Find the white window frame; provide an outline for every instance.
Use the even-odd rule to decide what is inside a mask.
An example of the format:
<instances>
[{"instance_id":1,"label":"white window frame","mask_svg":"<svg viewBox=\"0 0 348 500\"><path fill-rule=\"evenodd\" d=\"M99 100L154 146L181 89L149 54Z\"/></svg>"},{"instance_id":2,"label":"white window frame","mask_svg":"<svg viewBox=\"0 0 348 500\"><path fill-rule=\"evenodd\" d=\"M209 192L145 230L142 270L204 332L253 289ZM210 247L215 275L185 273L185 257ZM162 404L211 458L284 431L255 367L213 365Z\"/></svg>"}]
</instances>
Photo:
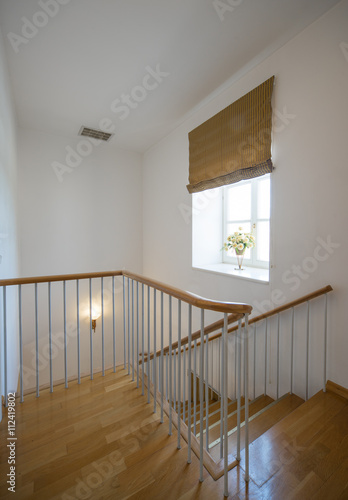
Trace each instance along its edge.
<instances>
[{"instance_id":1,"label":"white window frame","mask_svg":"<svg viewBox=\"0 0 348 500\"><path fill-rule=\"evenodd\" d=\"M269 219L259 218L257 213L258 201L258 183L263 180L267 176L261 176L251 179L241 181L237 184L251 184L251 219L247 220L231 220L227 219L227 211L228 201L227 190L232 186L224 186L222 193L222 245L226 241L228 233L227 226L230 223L238 224L238 226L244 226L249 223L251 228L254 226L253 233L256 239L256 246L258 237L257 231L259 222L268 221L270 226L271 220L271 213ZM269 269L270 267L270 254L268 261L257 259L257 247L254 247L250 253L251 255L249 259L244 256L243 265L254 268ZM233 256L228 255L227 251L223 251L222 262L224 263L237 265L237 258L234 252ZM271 178L270 174L266 174L269 178L271 184ZM271 188L270 190L270 197L271 195Z\"/></svg>"}]
</instances>

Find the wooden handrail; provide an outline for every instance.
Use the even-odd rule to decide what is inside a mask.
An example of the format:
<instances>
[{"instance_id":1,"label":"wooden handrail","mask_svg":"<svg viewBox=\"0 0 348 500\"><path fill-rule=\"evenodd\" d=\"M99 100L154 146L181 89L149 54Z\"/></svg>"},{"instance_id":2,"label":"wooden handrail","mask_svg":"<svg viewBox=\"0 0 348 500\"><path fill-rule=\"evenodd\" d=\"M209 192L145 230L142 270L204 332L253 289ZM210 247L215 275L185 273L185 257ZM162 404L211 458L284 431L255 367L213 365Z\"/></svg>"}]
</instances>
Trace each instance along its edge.
<instances>
[{"instance_id":1,"label":"wooden handrail","mask_svg":"<svg viewBox=\"0 0 348 500\"><path fill-rule=\"evenodd\" d=\"M183 291L179 289L145 277L141 275L136 274L126 271L121 272L124 276L149 286L172 296L193 306L203 309L212 310L218 312L237 314L243 314L250 313L252 309L250 305L243 303L235 303L219 301L215 301L201 297L195 294L189 292Z\"/></svg>"},{"instance_id":2,"label":"wooden handrail","mask_svg":"<svg viewBox=\"0 0 348 500\"><path fill-rule=\"evenodd\" d=\"M331 285L327 285L327 286L304 296L299 299L293 301L260 315L250 319L249 321L249 325L253 324L262 320L290 309L294 307L325 294L331 292L333 289ZM221 337L223 335L220 333L209 338L209 341L212 341L216 339ZM228 334L238 330L238 325L228 329ZM244 326L244 323L241 325Z\"/></svg>"},{"instance_id":3,"label":"wooden handrail","mask_svg":"<svg viewBox=\"0 0 348 500\"><path fill-rule=\"evenodd\" d=\"M331 285L327 285L327 286L316 291L306 295L296 300L290 302L265 313L250 319L249 321L249 325L253 324L262 320L278 314L285 311L309 301L332 291L333 289ZM238 325L228 329L228 333L238 330Z\"/></svg>"},{"instance_id":4,"label":"wooden handrail","mask_svg":"<svg viewBox=\"0 0 348 500\"><path fill-rule=\"evenodd\" d=\"M248 323L250 325L267 318L287 310L332 291L333 289L331 285L327 285L327 286L293 301L260 315L250 319ZM209 334L223 326L223 320L214 323L206 327L204 331L205 335ZM242 318L242 314L238 317L231 315L229 318L228 324L237 321ZM192 341L196 340L200 338L200 331L196 331L192 336ZM219 333L210 337L209 342L217 339L221 337L223 333ZM228 334L238 330L238 325L236 325L228 329ZM186 336L181 343L183 348L188 342ZM175 350L178 346L178 342L172 343L172 349ZM169 346L163 349L164 354L169 353ZM160 355L161 351L160 350L156 352L156 357ZM153 352L150 356L150 361L154 356ZM242 323L242 327L244 327L244 323ZM197 346L201 345L197 342Z\"/></svg>"},{"instance_id":5,"label":"wooden handrail","mask_svg":"<svg viewBox=\"0 0 348 500\"><path fill-rule=\"evenodd\" d=\"M96 278L118 276L122 276L123 272L121 271L113 271L109 272L103 272L85 273L75 274L55 275L34 277L18 278L12 279L8 279L0 280L0 286L5 286L20 285L42 283L50 282L67 281L82 279Z\"/></svg>"},{"instance_id":6,"label":"wooden handrail","mask_svg":"<svg viewBox=\"0 0 348 500\"><path fill-rule=\"evenodd\" d=\"M203 309L213 310L213 311L239 315L240 314L250 313L252 309L250 305L242 303L225 302L221 301L215 301L201 297L195 294L190 293L152 279L128 271L118 270L119 271L102 272L75 274L59 275L35 277L21 278L0 280L0 286L5 286L31 284L48 282L67 281L82 279L96 278L118 276L123 276L144 284L172 296L193 306Z\"/></svg>"}]
</instances>

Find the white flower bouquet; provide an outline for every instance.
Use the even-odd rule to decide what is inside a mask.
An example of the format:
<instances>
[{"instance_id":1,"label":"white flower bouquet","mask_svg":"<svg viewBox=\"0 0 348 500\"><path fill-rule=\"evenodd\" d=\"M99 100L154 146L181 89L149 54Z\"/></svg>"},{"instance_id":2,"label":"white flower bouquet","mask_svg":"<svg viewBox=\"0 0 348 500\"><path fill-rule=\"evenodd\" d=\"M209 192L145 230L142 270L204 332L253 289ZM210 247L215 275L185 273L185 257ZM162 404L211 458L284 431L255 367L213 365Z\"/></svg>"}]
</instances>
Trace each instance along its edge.
<instances>
[{"instance_id":1,"label":"white flower bouquet","mask_svg":"<svg viewBox=\"0 0 348 500\"><path fill-rule=\"evenodd\" d=\"M239 227L237 231L227 237L227 242L224 243L223 249L227 251L231 249L235 251L237 255L243 255L247 248L253 248L255 245L255 238L252 232L248 233L244 233L242 227Z\"/></svg>"}]
</instances>

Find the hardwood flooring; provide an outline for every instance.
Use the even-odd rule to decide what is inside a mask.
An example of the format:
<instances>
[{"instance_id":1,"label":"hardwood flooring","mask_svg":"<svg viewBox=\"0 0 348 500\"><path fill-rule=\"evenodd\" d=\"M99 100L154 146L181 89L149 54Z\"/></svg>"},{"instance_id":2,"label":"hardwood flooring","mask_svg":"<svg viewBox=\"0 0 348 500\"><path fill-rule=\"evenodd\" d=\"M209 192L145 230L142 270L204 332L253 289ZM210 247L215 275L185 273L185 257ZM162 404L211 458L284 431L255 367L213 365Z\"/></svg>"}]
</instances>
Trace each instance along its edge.
<instances>
[{"instance_id":1,"label":"hardwood flooring","mask_svg":"<svg viewBox=\"0 0 348 500\"><path fill-rule=\"evenodd\" d=\"M191 465L187 464L187 444L181 440L181 449L177 450L177 436L175 427L172 436L168 436L168 419L164 415L164 423L160 424L160 412L154 415L152 399L150 406L123 369L115 373L107 372L106 376L96 375L93 381L84 378L81 384L71 382L67 391L63 386L55 387L53 394L43 390L38 400L34 395L26 396L23 405L16 401L16 493L8 492L8 434L6 412L0 426L0 498L49 500L96 499L157 499L162 500L223 499L223 477L215 482L204 469L204 482L199 484L199 461L193 453ZM229 472L229 499L249 499L274 500L293 499L312 499L341 500L348 499L348 401L336 394L321 392L277 423L250 446L250 483L244 483L244 455L240 465Z\"/></svg>"}]
</instances>

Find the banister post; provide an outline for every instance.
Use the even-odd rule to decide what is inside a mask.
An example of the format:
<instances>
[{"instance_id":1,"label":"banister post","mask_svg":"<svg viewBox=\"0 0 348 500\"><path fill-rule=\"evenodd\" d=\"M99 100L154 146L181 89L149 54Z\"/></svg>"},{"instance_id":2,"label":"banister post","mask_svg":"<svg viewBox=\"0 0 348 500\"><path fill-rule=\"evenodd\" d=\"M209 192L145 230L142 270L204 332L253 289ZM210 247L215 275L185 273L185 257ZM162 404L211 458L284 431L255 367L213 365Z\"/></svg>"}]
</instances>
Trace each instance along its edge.
<instances>
[{"instance_id":1,"label":"banister post","mask_svg":"<svg viewBox=\"0 0 348 500\"><path fill-rule=\"evenodd\" d=\"M200 363L199 386L200 408L200 482L203 482L203 418L204 406L203 401L204 397L203 390L204 366L204 309L201 309L201 335L200 339L201 343L200 348Z\"/></svg>"},{"instance_id":2,"label":"banister post","mask_svg":"<svg viewBox=\"0 0 348 500\"><path fill-rule=\"evenodd\" d=\"M223 340L223 396L224 418L224 482L224 493L225 497L228 497L228 400L227 387L228 381L227 377L228 357L227 329L228 321L228 316L225 312L224 317Z\"/></svg>"},{"instance_id":3,"label":"banister post","mask_svg":"<svg viewBox=\"0 0 348 500\"><path fill-rule=\"evenodd\" d=\"M245 408L245 481L248 482L249 480L249 349L248 326L248 314L245 315L244 340L244 396L245 400L244 404Z\"/></svg>"}]
</instances>

